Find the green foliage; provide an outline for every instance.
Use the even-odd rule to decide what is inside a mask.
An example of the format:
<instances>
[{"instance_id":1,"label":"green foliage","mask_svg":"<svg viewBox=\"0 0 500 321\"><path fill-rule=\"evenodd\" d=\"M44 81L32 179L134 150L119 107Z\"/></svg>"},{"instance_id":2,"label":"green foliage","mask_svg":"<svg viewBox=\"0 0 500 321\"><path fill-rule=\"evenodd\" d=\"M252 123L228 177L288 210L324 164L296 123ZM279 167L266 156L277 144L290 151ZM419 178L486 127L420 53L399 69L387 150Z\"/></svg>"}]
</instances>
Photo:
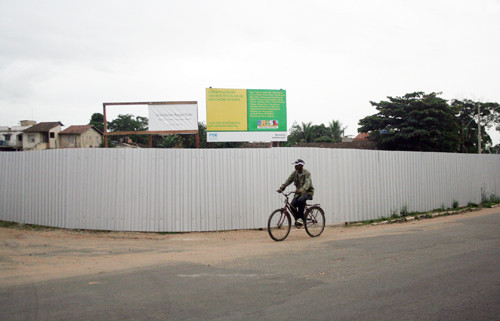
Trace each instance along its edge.
<instances>
[{"instance_id":1,"label":"green foliage","mask_svg":"<svg viewBox=\"0 0 500 321\"><path fill-rule=\"evenodd\" d=\"M417 92L398 97L388 97L388 101L370 102L378 110L377 114L360 119L358 132L369 132L371 140L375 141L378 148L389 150L433 151L446 152L455 152L459 150L458 124L455 116L456 110L450 107L444 99L438 97L439 93L426 94L422 92Z\"/></svg>"},{"instance_id":2,"label":"green foliage","mask_svg":"<svg viewBox=\"0 0 500 321\"><path fill-rule=\"evenodd\" d=\"M391 216L389 216L393 219L396 219L400 217L400 215L399 215L397 210L391 210Z\"/></svg>"},{"instance_id":3,"label":"green foliage","mask_svg":"<svg viewBox=\"0 0 500 321\"><path fill-rule=\"evenodd\" d=\"M88 124L91 125L92 125L98 129L102 132L104 132L104 119L103 114L99 113L96 113L92 114L91 118ZM109 122L108 121L107 126L109 126Z\"/></svg>"},{"instance_id":4,"label":"green foliage","mask_svg":"<svg viewBox=\"0 0 500 321\"><path fill-rule=\"evenodd\" d=\"M491 196L490 194L490 202L497 204L499 204L500 202L500 197L495 195L496 194L492 194Z\"/></svg>"},{"instance_id":5,"label":"green foliage","mask_svg":"<svg viewBox=\"0 0 500 321\"><path fill-rule=\"evenodd\" d=\"M408 207L409 206L405 205L401 208L400 213L400 215L403 217L405 217L409 215L409 212Z\"/></svg>"},{"instance_id":6,"label":"green foliage","mask_svg":"<svg viewBox=\"0 0 500 321\"><path fill-rule=\"evenodd\" d=\"M134 118L134 116L130 114L120 114L117 118L112 121L108 123L108 127L109 131L113 132L130 131L146 131L148 128L148 118L146 117L138 116ZM140 144L147 145L149 139L147 135L141 135L131 134L127 136L135 142Z\"/></svg>"},{"instance_id":7,"label":"green foliage","mask_svg":"<svg viewBox=\"0 0 500 321\"><path fill-rule=\"evenodd\" d=\"M500 197L496 196L495 194L491 194L489 197L484 194L482 196L482 201L481 205L485 207L489 207L490 208L494 206L492 205L499 204L500 202Z\"/></svg>"},{"instance_id":8,"label":"green foliage","mask_svg":"<svg viewBox=\"0 0 500 321\"><path fill-rule=\"evenodd\" d=\"M331 137L326 136L323 136L319 137L315 139L314 138L314 142L334 142Z\"/></svg>"},{"instance_id":9,"label":"green foliage","mask_svg":"<svg viewBox=\"0 0 500 321\"><path fill-rule=\"evenodd\" d=\"M500 118L500 109L498 103L483 103L467 99L463 100L453 100L451 106L458 111L459 136L460 140L460 152L465 153L478 153L478 119L477 114L479 105L480 112L481 134L481 145L483 150L487 150L491 147L492 141L486 130L487 128L491 128L495 123L499 124Z\"/></svg>"},{"instance_id":10,"label":"green foliage","mask_svg":"<svg viewBox=\"0 0 500 321\"><path fill-rule=\"evenodd\" d=\"M328 136L335 142L341 142L343 135L344 137L345 130L348 126L343 126L341 122L334 120L332 120L327 128L328 130Z\"/></svg>"},{"instance_id":11,"label":"green foliage","mask_svg":"<svg viewBox=\"0 0 500 321\"><path fill-rule=\"evenodd\" d=\"M178 146L180 142L180 138L179 135L167 135L165 136L161 136L161 139L157 140L155 143L156 146L154 147L165 148L173 148Z\"/></svg>"},{"instance_id":12,"label":"green foliage","mask_svg":"<svg viewBox=\"0 0 500 321\"><path fill-rule=\"evenodd\" d=\"M0 220L0 227L6 227L4 228L14 227L18 227L19 225L20 224L8 221L4 221Z\"/></svg>"},{"instance_id":13,"label":"green foliage","mask_svg":"<svg viewBox=\"0 0 500 321\"><path fill-rule=\"evenodd\" d=\"M146 117L138 116L134 118L134 116L130 114L120 114L117 118L110 122L108 128L111 131L144 131L148 129L148 118Z\"/></svg>"},{"instance_id":14,"label":"green foliage","mask_svg":"<svg viewBox=\"0 0 500 321\"><path fill-rule=\"evenodd\" d=\"M293 140L298 143L305 143L312 142L313 140L313 133L312 124L311 122L307 123L302 122L301 126L296 123L293 124L292 127L290 135Z\"/></svg>"},{"instance_id":15,"label":"green foliage","mask_svg":"<svg viewBox=\"0 0 500 321\"><path fill-rule=\"evenodd\" d=\"M341 122L333 120L329 123L327 128L324 124L314 125L311 122L307 123L302 122L300 125L295 122L292 126L288 138L288 145L295 145L300 143L323 142L341 142L342 137L346 128L342 126Z\"/></svg>"},{"instance_id":16,"label":"green foliage","mask_svg":"<svg viewBox=\"0 0 500 321\"><path fill-rule=\"evenodd\" d=\"M454 200L452 204L452 208L456 210L459 209L459 202L455 200Z\"/></svg>"}]
</instances>

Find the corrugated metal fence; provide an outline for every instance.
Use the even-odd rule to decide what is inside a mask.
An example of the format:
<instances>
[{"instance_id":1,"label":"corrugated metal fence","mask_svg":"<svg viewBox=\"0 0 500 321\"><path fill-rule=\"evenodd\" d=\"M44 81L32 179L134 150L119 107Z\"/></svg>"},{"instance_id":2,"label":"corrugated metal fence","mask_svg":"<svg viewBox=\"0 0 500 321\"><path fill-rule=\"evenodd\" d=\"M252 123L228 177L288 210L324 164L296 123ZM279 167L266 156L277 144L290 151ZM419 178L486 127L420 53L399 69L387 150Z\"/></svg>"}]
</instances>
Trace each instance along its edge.
<instances>
[{"instance_id":1,"label":"corrugated metal fence","mask_svg":"<svg viewBox=\"0 0 500 321\"><path fill-rule=\"evenodd\" d=\"M327 224L387 217L405 207L410 211L424 211L442 207L450 207L455 200L462 206L470 202L480 203L482 194L500 195L500 155L484 155L301 148L271 148L267 149L76 149L24 152L0 153L0 220L67 228L109 230L150 231L203 231L260 228L266 226L269 213L283 204L275 191L293 170L291 162L298 158L304 159L311 173L316 192L314 201L322 204L326 214Z\"/></svg>"}]
</instances>

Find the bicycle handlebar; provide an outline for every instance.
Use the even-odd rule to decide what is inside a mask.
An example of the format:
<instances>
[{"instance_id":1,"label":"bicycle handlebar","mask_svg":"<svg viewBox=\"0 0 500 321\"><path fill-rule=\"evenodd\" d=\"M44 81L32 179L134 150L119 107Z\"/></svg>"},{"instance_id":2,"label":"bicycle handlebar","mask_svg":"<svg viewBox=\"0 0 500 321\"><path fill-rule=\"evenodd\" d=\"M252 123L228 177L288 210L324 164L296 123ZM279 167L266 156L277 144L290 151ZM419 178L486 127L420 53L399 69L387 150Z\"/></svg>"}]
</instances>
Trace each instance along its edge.
<instances>
[{"instance_id":1,"label":"bicycle handlebar","mask_svg":"<svg viewBox=\"0 0 500 321\"><path fill-rule=\"evenodd\" d=\"M296 192L294 191L293 191L286 193L283 191L282 191L278 193L282 194L287 197Z\"/></svg>"}]
</instances>

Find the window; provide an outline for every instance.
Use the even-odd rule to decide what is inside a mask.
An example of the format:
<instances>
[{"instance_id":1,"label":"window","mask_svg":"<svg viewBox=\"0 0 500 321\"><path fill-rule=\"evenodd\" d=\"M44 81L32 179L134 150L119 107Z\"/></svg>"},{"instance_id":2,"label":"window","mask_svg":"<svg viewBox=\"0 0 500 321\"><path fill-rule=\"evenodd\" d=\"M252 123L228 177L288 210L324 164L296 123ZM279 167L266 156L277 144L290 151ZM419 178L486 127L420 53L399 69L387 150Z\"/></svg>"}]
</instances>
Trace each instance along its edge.
<instances>
[{"instance_id":1,"label":"window","mask_svg":"<svg viewBox=\"0 0 500 321\"><path fill-rule=\"evenodd\" d=\"M11 137L11 134L5 134L5 139L6 141L10 141Z\"/></svg>"},{"instance_id":2,"label":"window","mask_svg":"<svg viewBox=\"0 0 500 321\"><path fill-rule=\"evenodd\" d=\"M53 138L51 139L55 138L55 133L54 132L50 132L50 138Z\"/></svg>"},{"instance_id":3,"label":"window","mask_svg":"<svg viewBox=\"0 0 500 321\"><path fill-rule=\"evenodd\" d=\"M18 141L22 141L23 137L23 136L24 135L21 134L17 135L17 137Z\"/></svg>"},{"instance_id":4,"label":"window","mask_svg":"<svg viewBox=\"0 0 500 321\"><path fill-rule=\"evenodd\" d=\"M35 141L35 136L31 134L29 134L28 137L29 142L34 143Z\"/></svg>"}]
</instances>

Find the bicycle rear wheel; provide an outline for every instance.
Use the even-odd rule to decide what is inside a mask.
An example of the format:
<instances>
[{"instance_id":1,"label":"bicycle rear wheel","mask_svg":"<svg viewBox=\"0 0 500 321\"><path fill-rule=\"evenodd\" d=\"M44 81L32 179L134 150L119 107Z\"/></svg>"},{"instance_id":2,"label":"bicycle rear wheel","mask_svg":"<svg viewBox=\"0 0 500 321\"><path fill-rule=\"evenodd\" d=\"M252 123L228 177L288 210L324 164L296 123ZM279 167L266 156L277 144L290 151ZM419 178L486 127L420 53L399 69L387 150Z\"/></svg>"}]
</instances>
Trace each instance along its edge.
<instances>
[{"instance_id":1,"label":"bicycle rear wheel","mask_svg":"<svg viewBox=\"0 0 500 321\"><path fill-rule=\"evenodd\" d=\"M325 220L324 211L318 206L312 206L306 210L305 217L305 229L308 235L312 237L316 237L322 234L325 226Z\"/></svg>"},{"instance_id":2,"label":"bicycle rear wheel","mask_svg":"<svg viewBox=\"0 0 500 321\"><path fill-rule=\"evenodd\" d=\"M281 241L285 239L288 235L290 231L291 227L291 220L290 216L286 213L284 209L278 209L273 211L269 217L268 222L268 232L271 238L276 241Z\"/></svg>"}]
</instances>

